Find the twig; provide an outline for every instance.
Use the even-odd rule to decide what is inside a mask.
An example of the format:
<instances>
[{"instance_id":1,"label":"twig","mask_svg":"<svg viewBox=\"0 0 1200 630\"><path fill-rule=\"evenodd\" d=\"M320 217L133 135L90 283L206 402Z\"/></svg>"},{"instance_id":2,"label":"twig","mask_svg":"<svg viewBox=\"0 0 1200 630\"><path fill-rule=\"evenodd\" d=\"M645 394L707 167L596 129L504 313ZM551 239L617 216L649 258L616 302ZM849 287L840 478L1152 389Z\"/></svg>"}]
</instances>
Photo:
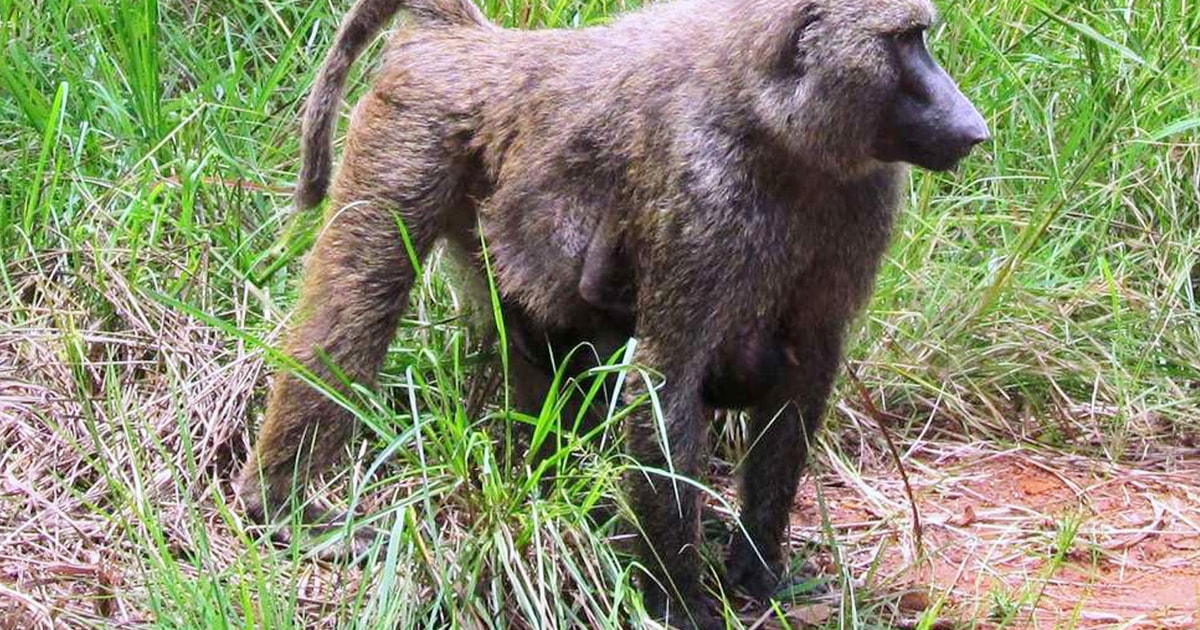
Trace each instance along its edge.
<instances>
[{"instance_id":1,"label":"twig","mask_svg":"<svg viewBox=\"0 0 1200 630\"><path fill-rule=\"evenodd\" d=\"M918 507L909 480L907 473L890 432L883 420L884 416L873 403L867 390L848 361L843 361L850 379L858 391L864 405L881 430L888 448L900 474L907 495L910 502L910 507L913 520L913 532L915 539L915 544L918 557L923 555L923 531Z\"/></svg>"}]
</instances>

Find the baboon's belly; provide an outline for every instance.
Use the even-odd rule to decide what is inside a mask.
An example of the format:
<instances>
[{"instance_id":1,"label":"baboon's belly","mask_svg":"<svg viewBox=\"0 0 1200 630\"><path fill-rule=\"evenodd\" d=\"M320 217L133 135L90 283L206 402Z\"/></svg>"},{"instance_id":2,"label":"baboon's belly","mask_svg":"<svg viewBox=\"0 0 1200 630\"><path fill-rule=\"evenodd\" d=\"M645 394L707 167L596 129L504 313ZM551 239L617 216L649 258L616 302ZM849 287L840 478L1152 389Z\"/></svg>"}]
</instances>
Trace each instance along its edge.
<instances>
[{"instance_id":1,"label":"baboon's belly","mask_svg":"<svg viewBox=\"0 0 1200 630\"><path fill-rule=\"evenodd\" d=\"M502 305L510 346L520 354L526 361L547 371L553 371L566 364L568 374L577 374L587 369L605 363L632 334L632 328L622 323L604 319L600 314L594 314L579 326L547 326L535 320L523 306L510 300L504 300Z\"/></svg>"},{"instance_id":2,"label":"baboon's belly","mask_svg":"<svg viewBox=\"0 0 1200 630\"><path fill-rule=\"evenodd\" d=\"M779 336L768 330L758 330L727 341L709 368L703 384L703 395L707 404L716 408L731 409L752 407L763 399L782 377L787 359L786 350Z\"/></svg>"}]
</instances>

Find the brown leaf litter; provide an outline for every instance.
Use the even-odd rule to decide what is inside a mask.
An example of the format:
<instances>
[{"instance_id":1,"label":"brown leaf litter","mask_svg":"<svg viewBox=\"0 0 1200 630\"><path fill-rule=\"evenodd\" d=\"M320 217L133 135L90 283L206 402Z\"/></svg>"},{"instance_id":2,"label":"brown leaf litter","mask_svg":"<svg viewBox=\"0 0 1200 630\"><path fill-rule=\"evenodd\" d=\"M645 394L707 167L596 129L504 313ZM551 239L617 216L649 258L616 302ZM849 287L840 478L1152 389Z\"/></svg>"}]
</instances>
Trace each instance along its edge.
<instances>
[{"instance_id":1,"label":"brown leaf litter","mask_svg":"<svg viewBox=\"0 0 1200 630\"><path fill-rule=\"evenodd\" d=\"M908 587L928 594L926 601L947 600L941 616L984 627L1050 628L1054 627L1197 628L1200 614L1200 453L1181 451L1172 463L1143 468L1076 456L1018 449L997 451L980 444L923 443L906 461L924 523L925 557L915 557L906 497L896 475L885 466L852 472L831 455L832 469L821 480L820 491L834 528L838 550L854 575L863 575L876 562L872 590L902 592ZM810 478L794 506L792 522L796 540L822 539L822 516L814 498L817 489ZM1067 530L1076 532L1068 549L1058 549Z\"/></svg>"}]
</instances>

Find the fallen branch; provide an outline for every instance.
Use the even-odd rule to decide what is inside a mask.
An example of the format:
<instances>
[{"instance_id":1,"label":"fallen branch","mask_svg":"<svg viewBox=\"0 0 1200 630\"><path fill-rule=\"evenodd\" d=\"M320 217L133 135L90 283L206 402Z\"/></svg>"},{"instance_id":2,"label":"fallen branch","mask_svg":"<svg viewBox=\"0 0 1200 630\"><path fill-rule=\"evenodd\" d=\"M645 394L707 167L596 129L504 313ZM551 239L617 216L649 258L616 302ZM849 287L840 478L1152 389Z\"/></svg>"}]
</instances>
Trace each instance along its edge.
<instances>
[{"instance_id":1,"label":"fallen branch","mask_svg":"<svg viewBox=\"0 0 1200 630\"><path fill-rule=\"evenodd\" d=\"M874 404L867 390L848 361L844 361L847 373L851 381L856 387L864 405L881 430L888 448L900 474L906 494L910 502L910 507L913 520L913 532L918 558L923 554L923 531L918 507L911 487L907 473L889 430L884 422L884 415Z\"/></svg>"}]
</instances>

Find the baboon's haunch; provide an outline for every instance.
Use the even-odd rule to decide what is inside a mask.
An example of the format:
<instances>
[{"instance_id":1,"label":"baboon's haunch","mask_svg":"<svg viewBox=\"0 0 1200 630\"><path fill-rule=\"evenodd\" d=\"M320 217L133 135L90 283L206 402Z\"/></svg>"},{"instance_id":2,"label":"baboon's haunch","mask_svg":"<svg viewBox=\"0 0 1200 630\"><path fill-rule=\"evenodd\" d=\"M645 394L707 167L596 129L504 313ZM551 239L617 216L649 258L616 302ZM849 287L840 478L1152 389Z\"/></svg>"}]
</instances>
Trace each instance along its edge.
<instances>
[{"instance_id":1,"label":"baboon's haunch","mask_svg":"<svg viewBox=\"0 0 1200 630\"><path fill-rule=\"evenodd\" d=\"M922 37L935 12L927 0L681 0L651 6L600 28L527 32L497 29L467 0L359 0L345 20L310 96L304 121L304 164L296 200L307 208L323 199L331 170L331 137L348 68L369 40L399 9L408 8L408 23L392 40L373 87L355 107L326 222L308 264L297 323L287 340L286 352L320 376L331 376L327 361L361 383L374 379L415 276L396 223L401 218L420 257L442 238L480 270L478 225L482 226L508 318L561 344L596 338L613 345L628 331L639 339L635 360L665 375L661 399L668 452L646 405L627 422L627 448L644 466L695 477L703 470L710 407L746 407L757 436L742 468L741 519L747 532L732 544L726 570L729 583L759 597L772 593L785 566L781 543L797 482L837 368L847 324L867 298L899 204L906 162L933 169L949 168L989 135L983 120L927 52ZM295 469L307 476L329 464L351 431L351 419L338 405L285 372L275 382L257 447L240 480L242 496L255 514L271 516L287 501ZM631 474L627 487L643 531L642 556L654 575L644 583L648 604L676 624L717 626L699 585L697 491L660 475ZM522 378L526 401L537 401L546 379ZM544 377L535 357L517 359L515 369ZM631 289L632 317L622 313L620 289ZM632 396L647 387L635 377Z\"/></svg>"}]
</instances>

